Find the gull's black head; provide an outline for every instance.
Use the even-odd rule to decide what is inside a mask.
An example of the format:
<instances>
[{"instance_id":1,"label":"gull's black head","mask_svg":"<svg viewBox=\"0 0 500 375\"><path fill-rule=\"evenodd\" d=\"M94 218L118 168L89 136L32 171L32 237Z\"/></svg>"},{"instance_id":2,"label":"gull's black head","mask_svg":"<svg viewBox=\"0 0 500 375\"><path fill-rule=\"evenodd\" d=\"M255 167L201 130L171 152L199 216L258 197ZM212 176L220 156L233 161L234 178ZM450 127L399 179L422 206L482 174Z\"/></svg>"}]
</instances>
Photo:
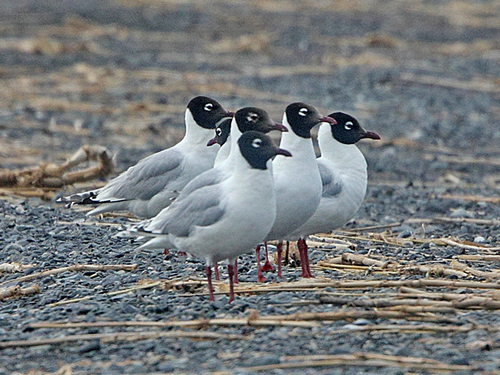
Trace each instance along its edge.
<instances>
[{"instance_id":1,"label":"gull's black head","mask_svg":"<svg viewBox=\"0 0 500 375\"><path fill-rule=\"evenodd\" d=\"M206 146L211 146L217 143L221 146L226 142L230 134L231 125L232 119L231 117L227 117L217 123L217 125L215 129L215 137L208 142Z\"/></svg>"},{"instance_id":2,"label":"gull's black head","mask_svg":"<svg viewBox=\"0 0 500 375\"><path fill-rule=\"evenodd\" d=\"M373 132L367 132L362 128L357 120L353 117L345 113L340 112L336 112L328 115L336 120L337 124L331 125L331 129L332 135L338 142L345 144L353 144L364 138L368 138L376 140L380 139L379 135Z\"/></svg>"},{"instance_id":3,"label":"gull's black head","mask_svg":"<svg viewBox=\"0 0 500 375\"><path fill-rule=\"evenodd\" d=\"M293 132L298 136L305 138L311 138L311 134L310 132L313 127L321 122L335 123L335 120L329 117L322 116L317 109L310 105L300 102L289 104L285 111L287 120Z\"/></svg>"},{"instance_id":4,"label":"gull's black head","mask_svg":"<svg viewBox=\"0 0 500 375\"><path fill-rule=\"evenodd\" d=\"M251 107L247 107L237 110L234 116L239 129L243 133L252 130L267 133L273 130L288 131L284 126L280 124L273 121L265 110L259 108Z\"/></svg>"},{"instance_id":5,"label":"gull's black head","mask_svg":"<svg viewBox=\"0 0 500 375\"><path fill-rule=\"evenodd\" d=\"M227 111L214 99L208 97L202 96L197 96L191 100L188 104L187 108L191 113L196 123L200 126L207 129L215 129L217 123L225 117L231 117L233 114Z\"/></svg>"},{"instance_id":6,"label":"gull's black head","mask_svg":"<svg viewBox=\"0 0 500 375\"><path fill-rule=\"evenodd\" d=\"M277 155L291 156L290 152L279 148L272 140L269 136L261 132L255 131L248 131L243 133L238 140L238 144L242 155L248 162L252 168L264 170L267 169L267 161Z\"/></svg>"}]
</instances>

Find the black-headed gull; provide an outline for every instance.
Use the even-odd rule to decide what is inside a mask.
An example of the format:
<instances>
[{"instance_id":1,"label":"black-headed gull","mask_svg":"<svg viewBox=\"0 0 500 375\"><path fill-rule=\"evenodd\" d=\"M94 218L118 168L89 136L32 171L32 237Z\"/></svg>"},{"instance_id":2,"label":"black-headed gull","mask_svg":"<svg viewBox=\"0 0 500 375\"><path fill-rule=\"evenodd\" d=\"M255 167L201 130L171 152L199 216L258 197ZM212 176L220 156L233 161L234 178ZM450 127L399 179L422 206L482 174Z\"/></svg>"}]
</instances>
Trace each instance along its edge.
<instances>
[{"instance_id":1,"label":"black-headed gull","mask_svg":"<svg viewBox=\"0 0 500 375\"><path fill-rule=\"evenodd\" d=\"M241 135L237 142L237 147L232 149L228 162L203 173L191 181L169 207L163 210L154 218L135 225L130 229L140 235L144 232L148 232L152 235L167 237L169 242L178 249L205 259L210 300L214 300L211 278L211 267L214 263L227 259L230 288L229 302L234 301L234 262L238 256L249 251L253 247L264 239L273 225L276 215L276 198L272 173L269 168L273 157L277 155L292 156L288 151L278 148L268 136L260 132L249 131ZM226 168L231 168L231 173L226 173Z\"/></svg>"},{"instance_id":2,"label":"black-headed gull","mask_svg":"<svg viewBox=\"0 0 500 375\"><path fill-rule=\"evenodd\" d=\"M221 122L220 127L216 128L216 132L220 133L220 137L216 133L216 137L209 142L210 145L217 143L221 145L221 147L216 157L214 165L217 166L228 158L230 153L231 148L235 146L238 139L244 132L252 130L267 133L271 131L276 130L283 132L289 131L286 127L279 123L272 121L267 112L259 108L251 107L246 107L244 111L237 111L238 116L235 115L229 127L229 129L226 121Z\"/></svg>"},{"instance_id":3,"label":"black-headed gull","mask_svg":"<svg viewBox=\"0 0 500 375\"><path fill-rule=\"evenodd\" d=\"M322 187L320 175L316 160L316 156L311 136L311 128L322 122L335 123L334 118L322 116L314 106L298 102L287 106L283 118L283 124L292 130L287 133L283 133L280 146L290 151L295 156L291 158L280 158L275 160L272 166L275 183L277 207L276 220L266 240L280 240L278 247L278 274L281 278L281 264L282 242L287 234L297 229L313 215L318 206L321 199ZM258 258L258 282L263 280ZM258 255L259 246L256 250ZM309 276L303 274L304 278Z\"/></svg>"},{"instance_id":4,"label":"black-headed gull","mask_svg":"<svg viewBox=\"0 0 500 375\"><path fill-rule=\"evenodd\" d=\"M208 140L212 138L216 124L225 117L233 115L227 111L215 100L201 95L190 100L185 113L185 120L186 132L184 138L174 146L144 158L121 174L107 183L103 188L57 199L61 203L98 205L86 215L94 215L105 212L126 210L139 217L148 218L155 216L164 208L168 206L189 181L203 172L213 167L217 150L206 146Z\"/></svg>"},{"instance_id":5,"label":"black-headed gull","mask_svg":"<svg viewBox=\"0 0 500 375\"><path fill-rule=\"evenodd\" d=\"M305 240L306 236L315 233L328 233L348 222L357 212L366 194L367 182L367 163L362 153L355 144L360 140L365 138L377 140L381 137L373 132L366 132L355 118L342 112L335 112L328 116L336 120L337 124L322 124L319 129L318 136L318 141L321 152L321 157L317 159L322 185L322 196L319 204L314 214L299 228L286 236L287 240L299 240L298 245L301 257L302 272L311 275L308 258L302 259L303 255L307 256L307 246Z\"/></svg>"}]
</instances>

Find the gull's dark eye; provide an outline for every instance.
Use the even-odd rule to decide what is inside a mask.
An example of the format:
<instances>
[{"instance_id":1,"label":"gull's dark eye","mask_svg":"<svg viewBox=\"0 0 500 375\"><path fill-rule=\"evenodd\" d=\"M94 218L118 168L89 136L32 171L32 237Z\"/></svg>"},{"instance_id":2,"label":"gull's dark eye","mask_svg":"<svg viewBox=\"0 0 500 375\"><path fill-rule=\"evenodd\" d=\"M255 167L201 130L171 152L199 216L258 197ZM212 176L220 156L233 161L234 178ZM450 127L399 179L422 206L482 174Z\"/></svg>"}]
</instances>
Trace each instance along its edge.
<instances>
[{"instance_id":1,"label":"gull's dark eye","mask_svg":"<svg viewBox=\"0 0 500 375\"><path fill-rule=\"evenodd\" d=\"M251 122L255 122L257 121L259 117L258 114L257 114L253 112L249 112L247 118L246 116L247 121Z\"/></svg>"},{"instance_id":2,"label":"gull's dark eye","mask_svg":"<svg viewBox=\"0 0 500 375\"><path fill-rule=\"evenodd\" d=\"M204 106L204 110L207 111L211 111L213 109L213 105L212 103L208 103Z\"/></svg>"},{"instance_id":3,"label":"gull's dark eye","mask_svg":"<svg viewBox=\"0 0 500 375\"><path fill-rule=\"evenodd\" d=\"M299 115L305 117L307 115L308 111L308 109L306 108L301 108L298 112Z\"/></svg>"},{"instance_id":4,"label":"gull's dark eye","mask_svg":"<svg viewBox=\"0 0 500 375\"><path fill-rule=\"evenodd\" d=\"M216 131L216 135L220 137L222 134L222 130L221 128L217 128Z\"/></svg>"},{"instance_id":5,"label":"gull's dark eye","mask_svg":"<svg viewBox=\"0 0 500 375\"><path fill-rule=\"evenodd\" d=\"M255 148L259 148L261 146L262 142L262 140L258 138L257 138L252 142L252 146Z\"/></svg>"},{"instance_id":6,"label":"gull's dark eye","mask_svg":"<svg viewBox=\"0 0 500 375\"><path fill-rule=\"evenodd\" d=\"M344 126L345 130L349 130L347 131L351 130L354 124L350 121L349 121L347 122L346 122Z\"/></svg>"}]
</instances>

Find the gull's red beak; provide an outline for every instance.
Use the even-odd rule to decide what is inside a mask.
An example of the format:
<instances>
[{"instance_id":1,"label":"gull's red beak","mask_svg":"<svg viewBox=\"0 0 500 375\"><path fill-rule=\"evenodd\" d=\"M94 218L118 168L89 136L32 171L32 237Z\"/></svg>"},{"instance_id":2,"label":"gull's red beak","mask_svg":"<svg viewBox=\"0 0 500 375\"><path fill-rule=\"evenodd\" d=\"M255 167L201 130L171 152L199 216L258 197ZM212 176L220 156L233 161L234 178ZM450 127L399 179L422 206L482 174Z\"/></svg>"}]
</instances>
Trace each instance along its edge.
<instances>
[{"instance_id":1,"label":"gull's red beak","mask_svg":"<svg viewBox=\"0 0 500 375\"><path fill-rule=\"evenodd\" d=\"M207 146L211 146L217 143L217 137L215 137L211 139L207 142Z\"/></svg>"},{"instance_id":2,"label":"gull's red beak","mask_svg":"<svg viewBox=\"0 0 500 375\"><path fill-rule=\"evenodd\" d=\"M287 157L291 157L292 155L289 151L279 148L276 154L278 155L282 155Z\"/></svg>"},{"instance_id":3,"label":"gull's red beak","mask_svg":"<svg viewBox=\"0 0 500 375\"><path fill-rule=\"evenodd\" d=\"M332 124L337 124L337 121L333 118L328 116L324 116L319 119L321 123L322 122L326 122Z\"/></svg>"},{"instance_id":4,"label":"gull's red beak","mask_svg":"<svg viewBox=\"0 0 500 375\"><path fill-rule=\"evenodd\" d=\"M276 122L275 125L275 129L273 130L277 130L283 132L288 132L288 128L283 125L280 123Z\"/></svg>"},{"instance_id":5,"label":"gull's red beak","mask_svg":"<svg viewBox=\"0 0 500 375\"><path fill-rule=\"evenodd\" d=\"M381 138L377 133L371 132L365 132L361 134L362 138L367 138L376 140L380 140Z\"/></svg>"}]
</instances>

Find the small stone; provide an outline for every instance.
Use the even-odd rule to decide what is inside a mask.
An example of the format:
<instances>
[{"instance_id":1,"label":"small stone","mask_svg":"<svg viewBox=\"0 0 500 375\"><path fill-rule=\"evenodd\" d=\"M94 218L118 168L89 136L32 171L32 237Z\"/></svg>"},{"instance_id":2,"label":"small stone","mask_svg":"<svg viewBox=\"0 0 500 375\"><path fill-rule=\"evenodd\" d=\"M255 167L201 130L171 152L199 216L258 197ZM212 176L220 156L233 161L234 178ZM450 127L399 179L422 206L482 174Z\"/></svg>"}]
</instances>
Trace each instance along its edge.
<instances>
[{"instance_id":1,"label":"small stone","mask_svg":"<svg viewBox=\"0 0 500 375\"><path fill-rule=\"evenodd\" d=\"M343 329L352 330L358 330L362 329L359 325L351 324L347 324L342 327Z\"/></svg>"},{"instance_id":2,"label":"small stone","mask_svg":"<svg viewBox=\"0 0 500 375\"><path fill-rule=\"evenodd\" d=\"M465 346L466 350L471 351L489 351L494 347L494 343L492 341L488 340L474 340L476 341L469 342L465 344Z\"/></svg>"},{"instance_id":3,"label":"small stone","mask_svg":"<svg viewBox=\"0 0 500 375\"><path fill-rule=\"evenodd\" d=\"M360 326L367 325L369 325L374 324L369 320L365 319L361 318L362 319L358 319L353 322L353 324Z\"/></svg>"},{"instance_id":4,"label":"small stone","mask_svg":"<svg viewBox=\"0 0 500 375\"><path fill-rule=\"evenodd\" d=\"M158 371L166 373L169 373L175 371L175 369L174 365L170 362L163 362L165 363L160 363L158 366Z\"/></svg>"},{"instance_id":5,"label":"small stone","mask_svg":"<svg viewBox=\"0 0 500 375\"><path fill-rule=\"evenodd\" d=\"M94 340L84 345L79 349L79 353L87 353L100 350L101 348L100 341L98 340Z\"/></svg>"},{"instance_id":6,"label":"small stone","mask_svg":"<svg viewBox=\"0 0 500 375\"><path fill-rule=\"evenodd\" d=\"M407 238L411 237L413 233L412 232L411 230L404 230L398 234L397 238Z\"/></svg>"},{"instance_id":7,"label":"small stone","mask_svg":"<svg viewBox=\"0 0 500 375\"><path fill-rule=\"evenodd\" d=\"M462 218L460 217L468 218L472 218L474 217L473 213L469 212L462 208L459 208L455 210L450 214L450 217L455 218Z\"/></svg>"},{"instance_id":8,"label":"small stone","mask_svg":"<svg viewBox=\"0 0 500 375\"><path fill-rule=\"evenodd\" d=\"M474 242L477 243L482 243L486 242L486 239L485 238L481 236L478 236L474 238Z\"/></svg>"},{"instance_id":9,"label":"small stone","mask_svg":"<svg viewBox=\"0 0 500 375\"><path fill-rule=\"evenodd\" d=\"M279 356L269 355L265 355L259 357L253 358L247 362L248 367L249 366L264 366L268 365L279 364L280 362L280 358Z\"/></svg>"}]
</instances>

